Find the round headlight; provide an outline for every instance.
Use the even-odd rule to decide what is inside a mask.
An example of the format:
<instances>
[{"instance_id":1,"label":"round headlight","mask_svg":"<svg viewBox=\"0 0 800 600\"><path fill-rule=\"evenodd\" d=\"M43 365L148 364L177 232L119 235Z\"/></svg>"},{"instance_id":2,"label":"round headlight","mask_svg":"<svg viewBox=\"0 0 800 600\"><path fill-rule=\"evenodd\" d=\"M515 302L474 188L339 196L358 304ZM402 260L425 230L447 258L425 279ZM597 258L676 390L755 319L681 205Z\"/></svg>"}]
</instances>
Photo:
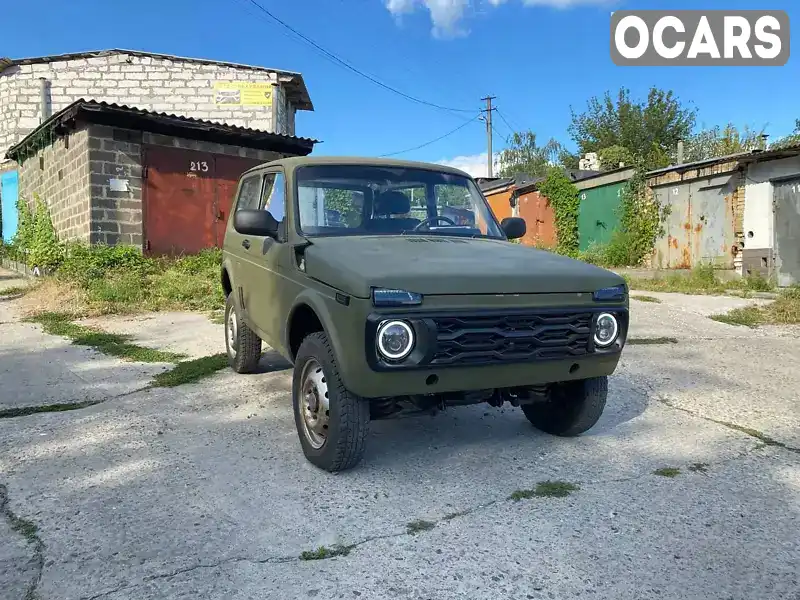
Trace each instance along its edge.
<instances>
[{"instance_id":1,"label":"round headlight","mask_svg":"<svg viewBox=\"0 0 800 600\"><path fill-rule=\"evenodd\" d=\"M602 313L597 318L595 327L594 340L597 345L601 347L606 347L610 345L616 340L618 333L618 324L616 319L612 314L606 313Z\"/></svg>"},{"instance_id":2,"label":"round headlight","mask_svg":"<svg viewBox=\"0 0 800 600\"><path fill-rule=\"evenodd\" d=\"M403 321L386 321L379 326L377 334L377 344L381 355L390 360L399 360L405 358L410 353L413 348L414 342L414 336L413 331L409 324Z\"/></svg>"}]
</instances>

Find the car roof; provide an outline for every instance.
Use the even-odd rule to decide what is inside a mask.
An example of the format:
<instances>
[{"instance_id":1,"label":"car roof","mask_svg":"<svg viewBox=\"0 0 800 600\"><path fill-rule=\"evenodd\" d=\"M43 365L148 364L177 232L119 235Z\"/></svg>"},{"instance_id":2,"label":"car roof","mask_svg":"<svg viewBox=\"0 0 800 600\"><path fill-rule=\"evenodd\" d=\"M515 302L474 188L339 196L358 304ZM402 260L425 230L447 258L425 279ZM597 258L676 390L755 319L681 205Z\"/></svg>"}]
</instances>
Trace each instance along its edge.
<instances>
[{"instance_id":1,"label":"car roof","mask_svg":"<svg viewBox=\"0 0 800 600\"><path fill-rule=\"evenodd\" d=\"M272 168L278 166L291 170L304 166L331 165L360 165L369 166L411 168L430 170L458 175L471 178L469 174L461 170L448 166L432 163L373 157L335 156L305 156L301 157L291 157L274 160L249 169L246 173L251 173L263 169Z\"/></svg>"}]
</instances>

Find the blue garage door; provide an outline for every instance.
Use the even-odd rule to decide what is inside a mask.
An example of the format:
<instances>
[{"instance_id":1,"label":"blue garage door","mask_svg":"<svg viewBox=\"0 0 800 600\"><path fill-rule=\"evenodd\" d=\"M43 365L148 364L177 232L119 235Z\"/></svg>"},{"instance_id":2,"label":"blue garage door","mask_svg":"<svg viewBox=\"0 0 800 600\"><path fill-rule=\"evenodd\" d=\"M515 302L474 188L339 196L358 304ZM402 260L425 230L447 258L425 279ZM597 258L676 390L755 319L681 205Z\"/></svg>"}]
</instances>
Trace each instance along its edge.
<instances>
[{"instance_id":1,"label":"blue garage door","mask_svg":"<svg viewBox=\"0 0 800 600\"><path fill-rule=\"evenodd\" d=\"M18 223L18 217L16 204L18 197L18 175L17 171L10 171L0 175L0 195L2 223L2 240L9 243L17 231Z\"/></svg>"}]
</instances>

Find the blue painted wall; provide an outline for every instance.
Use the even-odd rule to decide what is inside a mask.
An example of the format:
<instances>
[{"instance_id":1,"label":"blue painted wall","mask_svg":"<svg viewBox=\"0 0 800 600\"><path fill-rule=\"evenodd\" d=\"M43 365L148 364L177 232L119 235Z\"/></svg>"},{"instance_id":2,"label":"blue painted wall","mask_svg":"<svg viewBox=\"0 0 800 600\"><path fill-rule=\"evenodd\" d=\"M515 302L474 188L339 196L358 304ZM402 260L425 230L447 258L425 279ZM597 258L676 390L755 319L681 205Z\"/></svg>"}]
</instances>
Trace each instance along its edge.
<instances>
[{"instance_id":1,"label":"blue painted wall","mask_svg":"<svg viewBox=\"0 0 800 600\"><path fill-rule=\"evenodd\" d=\"M0 195L2 222L2 240L9 243L17 231L18 225L18 217L16 204L18 197L18 175L17 171L10 171L0 175Z\"/></svg>"}]
</instances>

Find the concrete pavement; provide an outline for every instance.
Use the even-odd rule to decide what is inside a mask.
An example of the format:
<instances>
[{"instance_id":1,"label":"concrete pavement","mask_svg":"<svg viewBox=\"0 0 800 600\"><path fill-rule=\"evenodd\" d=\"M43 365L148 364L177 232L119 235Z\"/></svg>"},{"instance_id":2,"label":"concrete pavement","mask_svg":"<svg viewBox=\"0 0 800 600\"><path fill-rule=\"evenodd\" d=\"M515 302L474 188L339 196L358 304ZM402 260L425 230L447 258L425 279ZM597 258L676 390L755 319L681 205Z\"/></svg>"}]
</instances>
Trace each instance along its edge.
<instances>
[{"instance_id":1,"label":"concrete pavement","mask_svg":"<svg viewBox=\"0 0 800 600\"><path fill-rule=\"evenodd\" d=\"M373 423L366 458L358 469L333 476L315 469L302 457L290 409L290 374L280 360L268 355L259 374L241 377L226 370L199 385L126 393L128 382L146 381L154 367L88 356L85 351L14 323L13 303L0 303L0 410L10 403L5 389L54 388L73 398L78 389L108 400L85 409L0 420L0 483L7 487L8 502L0 527L0 598L86 599L226 598L494 599L499 598L799 598L800 441L797 437L800 341L794 329L750 330L712 322L706 315L750 302L727 297L719 311L710 299L647 293L662 298L662 305L632 301L632 337L675 336L677 345L630 345L612 382L608 408L598 426L581 438L557 439L533 430L518 409L456 408L441 415ZM95 320L108 330L133 334L141 344L206 355L222 351L222 328L195 314ZM545 480L563 480L581 487L569 497L509 501L509 495ZM300 561L302 551L351 545L348 555L319 561ZM40 357L41 368L30 377L4 365L24 354ZM69 375L109 360L81 389ZM22 519L37 526L28 538L10 527ZM408 523L422 518L434 528L409 535ZM665 466L681 469L675 479L652 474Z\"/></svg>"}]
</instances>

